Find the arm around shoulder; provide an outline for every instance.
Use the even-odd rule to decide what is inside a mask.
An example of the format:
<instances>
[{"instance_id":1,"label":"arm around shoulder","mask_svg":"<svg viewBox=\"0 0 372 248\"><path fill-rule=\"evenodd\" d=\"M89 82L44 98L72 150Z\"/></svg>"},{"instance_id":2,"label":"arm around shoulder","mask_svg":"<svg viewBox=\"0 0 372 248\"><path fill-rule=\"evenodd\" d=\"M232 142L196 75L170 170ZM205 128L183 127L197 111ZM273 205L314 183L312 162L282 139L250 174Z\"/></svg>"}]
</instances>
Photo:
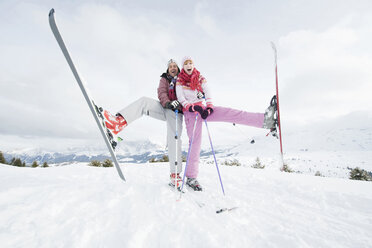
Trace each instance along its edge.
<instances>
[{"instance_id":1,"label":"arm around shoulder","mask_svg":"<svg viewBox=\"0 0 372 248\"><path fill-rule=\"evenodd\" d=\"M169 86L169 85L166 79L165 78L161 78L159 82L159 85L157 90L158 94L158 98L160 102L163 107L166 107L166 103L170 101L168 94Z\"/></svg>"}]
</instances>

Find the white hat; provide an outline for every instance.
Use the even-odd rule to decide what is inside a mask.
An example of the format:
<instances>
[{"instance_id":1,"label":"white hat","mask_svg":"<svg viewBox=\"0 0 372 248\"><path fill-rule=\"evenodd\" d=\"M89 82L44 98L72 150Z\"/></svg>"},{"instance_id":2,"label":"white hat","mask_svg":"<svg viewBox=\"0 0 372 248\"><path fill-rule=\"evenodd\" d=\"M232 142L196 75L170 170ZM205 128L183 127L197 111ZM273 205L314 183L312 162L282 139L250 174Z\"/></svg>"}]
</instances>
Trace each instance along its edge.
<instances>
[{"instance_id":1,"label":"white hat","mask_svg":"<svg viewBox=\"0 0 372 248\"><path fill-rule=\"evenodd\" d=\"M170 59L167 64L168 68L170 64L173 63L174 63L178 66L177 62L173 59Z\"/></svg>"},{"instance_id":2,"label":"white hat","mask_svg":"<svg viewBox=\"0 0 372 248\"><path fill-rule=\"evenodd\" d=\"M193 61L194 60L190 57L192 56L185 56L182 60L182 67L187 60Z\"/></svg>"}]
</instances>

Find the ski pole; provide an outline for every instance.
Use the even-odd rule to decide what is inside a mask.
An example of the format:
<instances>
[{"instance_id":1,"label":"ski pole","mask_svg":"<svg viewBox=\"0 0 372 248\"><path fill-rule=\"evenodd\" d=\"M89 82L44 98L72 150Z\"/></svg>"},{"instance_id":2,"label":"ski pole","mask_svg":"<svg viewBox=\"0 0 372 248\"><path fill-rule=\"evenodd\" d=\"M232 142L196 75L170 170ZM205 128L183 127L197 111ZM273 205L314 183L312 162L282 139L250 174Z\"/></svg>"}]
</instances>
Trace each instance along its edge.
<instances>
[{"instance_id":1,"label":"ski pole","mask_svg":"<svg viewBox=\"0 0 372 248\"><path fill-rule=\"evenodd\" d=\"M214 158L215 163L219 178L223 195L225 195L225 193L221 177L219 169L216 158L215 153L214 151L212 142L209 130L207 123L207 120L206 119L204 120L208 134L209 139L212 151Z\"/></svg>"},{"instance_id":2,"label":"ski pole","mask_svg":"<svg viewBox=\"0 0 372 248\"><path fill-rule=\"evenodd\" d=\"M181 189L180 196L181 197L182 192L184 184L185 178L186 173L189 161L190 154L192 145L193 143L195 132L196 125L198 118L198 113L196 112L194 125L193 130L192 136L191 138L188 152L187 157L185 168L184 174L183 176Z\"/></svg>"},{"instance_id":3,"label":"ski pole","mask_svg":"<svg viewBox=\"0 0 372 248\"><path fill-rule=\"evenodd\" d=\"M176 155L175 160L175 174L174 172L175 179L174 177L175 183L175 191L177 194L178 179L177 175L178 161L178 109L176 109L175 112L175 126L176 124L175 131L176 146L176 150L175 155Z\"/></svg>"}]
</instances>

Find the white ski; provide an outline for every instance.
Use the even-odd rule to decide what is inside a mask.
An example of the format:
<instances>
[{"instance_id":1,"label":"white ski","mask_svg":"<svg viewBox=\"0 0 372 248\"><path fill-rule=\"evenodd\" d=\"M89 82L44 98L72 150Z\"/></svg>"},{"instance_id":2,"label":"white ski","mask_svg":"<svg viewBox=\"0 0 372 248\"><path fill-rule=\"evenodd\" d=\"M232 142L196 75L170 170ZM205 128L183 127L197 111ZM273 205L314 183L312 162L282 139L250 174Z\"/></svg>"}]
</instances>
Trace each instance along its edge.
<instances>
[{"instance_id":1,"label":"white ski","mask_svg":"<svg viewBox=\"0 0 372 248\"><path fill-rule=\"evenodd\" d=\"M49 23L52 31L63 53L82 92L91 112L92 113L101 133L103 138L110 153L115 166L120 178L125 181L126 181L124 176L121 170L114 151L117 142L113 140L112 135L108 129L104 125L98 116L97 107L94 103L92 99L89 95L86 88L83 83L81 78L78 73L76 68L66 47L64 42L57 27L55 19L55 12L52 8L49 13Z\"/></svg>"}]
</instances>

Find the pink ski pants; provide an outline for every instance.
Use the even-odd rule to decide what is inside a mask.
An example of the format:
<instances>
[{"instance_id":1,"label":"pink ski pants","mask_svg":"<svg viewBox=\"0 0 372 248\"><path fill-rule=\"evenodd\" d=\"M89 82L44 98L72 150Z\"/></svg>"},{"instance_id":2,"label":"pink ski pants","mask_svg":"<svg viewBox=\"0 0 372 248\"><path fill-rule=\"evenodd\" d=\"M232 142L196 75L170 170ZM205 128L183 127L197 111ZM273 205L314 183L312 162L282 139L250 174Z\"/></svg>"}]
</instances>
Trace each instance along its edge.
<instances>
[{"instance_id":1,"label":"pink ski pants","mask_svg":"<svg viewBox=\"0 0 372 248\"><path fill-rule=\"evenodd\" d=\"M264 120L264 113L252 113L244 111L228 108L215 106L213 109L213 113L206 118L207 122L227 122L245 125L255 127L262 128ZM199 169L199 162L201 145L202 129L202 125L204 121L198 114L197 124L196 122L194 138L189 156L189 161L187 167L186 176L189 178L197 178ZM189 139L189 145L190 147L190 142L193 136L193 132L195 120L196 112L184 111L184 115L187 132Z\"/></svg>"}]
</instances>

